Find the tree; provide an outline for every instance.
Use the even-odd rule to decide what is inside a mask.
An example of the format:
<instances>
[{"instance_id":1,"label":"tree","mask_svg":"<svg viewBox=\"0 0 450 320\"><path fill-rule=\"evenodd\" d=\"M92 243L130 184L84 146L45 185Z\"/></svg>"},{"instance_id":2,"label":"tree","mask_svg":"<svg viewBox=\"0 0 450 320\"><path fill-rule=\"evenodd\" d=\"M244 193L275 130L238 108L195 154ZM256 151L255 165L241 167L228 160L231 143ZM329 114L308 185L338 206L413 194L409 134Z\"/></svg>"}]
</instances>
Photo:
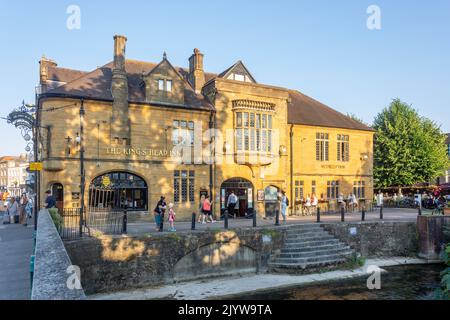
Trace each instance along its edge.
<instances>
[{"instance_id":1,"label":"tree","mask_svg":"<svg viewBox=\"0 0 450 320\"><path fill-rule=\"evenodd\" d=\"M374 178L376 187L402 186L411 185L420 182L428 182L442 175L449 166L448 156L446 152L445 143L446 136L441 131L439 127L432 121L419 115L417 111L399 99L395 99L389 106L376 116L373 127L376 131L374 150Z\"/></svg>"},{"instance_id":2,"label":"tree","mask_svg":"<svg viewBox=\"0 0 450 320\"><path fill-rule=\"evenodd\" d=\"M368 124L356 115L352 113L347 113L347 117L348 117L363 124L367 126L371 126Z\"/></svg>"}]
</instances>

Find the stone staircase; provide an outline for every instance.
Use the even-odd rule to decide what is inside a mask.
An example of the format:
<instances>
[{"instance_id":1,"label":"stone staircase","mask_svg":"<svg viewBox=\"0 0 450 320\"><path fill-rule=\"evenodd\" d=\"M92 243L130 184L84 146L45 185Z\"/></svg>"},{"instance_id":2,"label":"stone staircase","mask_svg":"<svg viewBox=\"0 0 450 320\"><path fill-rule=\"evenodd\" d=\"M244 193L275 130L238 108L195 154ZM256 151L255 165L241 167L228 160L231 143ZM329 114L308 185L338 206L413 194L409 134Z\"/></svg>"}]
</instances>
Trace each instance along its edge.
<instances>
[{"instance_id":1,"label":"stone staircase","mask_svg":"<svg viewBox=\"0 0 450 320\"><path fill-rule=\"evenodd\" d=\"M326 231L319 224L305 224L305 225L288 226L287 237L283 247L280 253L272 256L269 262L269 272L293 273L312 272L321 269L331 269L345 262L355 255L355 251Z\"/></svg>"}]
</instances>

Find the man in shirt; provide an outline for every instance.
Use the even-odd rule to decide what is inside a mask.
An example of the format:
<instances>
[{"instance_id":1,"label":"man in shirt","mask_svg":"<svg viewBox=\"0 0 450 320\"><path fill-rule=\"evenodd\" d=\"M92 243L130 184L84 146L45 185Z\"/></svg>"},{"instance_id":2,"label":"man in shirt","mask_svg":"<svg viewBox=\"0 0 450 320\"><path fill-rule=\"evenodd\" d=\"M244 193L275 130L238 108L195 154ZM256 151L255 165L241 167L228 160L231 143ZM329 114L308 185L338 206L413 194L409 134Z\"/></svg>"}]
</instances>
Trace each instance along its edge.
<instances>
[{"instance_id":1,"label":"man in shirt","mask_svg":"<svg viewBox=\"0 0 450 320\"><path fill-rule=\"evenodd\" d=\"M50 190L47 190L46 193L47 196L45 202L45 208L49 209L51 208L55 208L56 206L56 201L53 195L52 195Z\"/></svg>"},{"instance_id":2,"label":"man in shirt","mask_svg":"<svg viewBox=\"0 0 450 320\"><path fill-rule=\"evenodd\" d=\"M228 198L227 205L228 210L228 214L230 214L234 216L234 212L238 199L236 195L235 195L233 191L232 191Z\"/></svg>"}]
</instances>

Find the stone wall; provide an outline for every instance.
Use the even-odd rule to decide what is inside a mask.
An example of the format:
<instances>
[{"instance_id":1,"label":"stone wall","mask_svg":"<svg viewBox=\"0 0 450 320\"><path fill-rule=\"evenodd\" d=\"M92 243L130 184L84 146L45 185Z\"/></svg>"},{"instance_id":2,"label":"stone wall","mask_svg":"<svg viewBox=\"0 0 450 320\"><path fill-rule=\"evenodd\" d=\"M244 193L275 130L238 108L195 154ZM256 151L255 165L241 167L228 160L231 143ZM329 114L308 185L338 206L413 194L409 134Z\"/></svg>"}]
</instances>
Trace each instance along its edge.
<instances>
[{"instance_id":1,"label":"stone wall","mask_svg":"<svg viewBox=\"0 0 450 320\"><path fill-rule=\"evenodd\" d=\"M418 251L418 242L416 226L416 222L384 222L375 223L371 222L349 222L329 224L323 224L323 227L342 241L349 245L364 257L368 258L383 257L416 256Z\"/></svg>"},{"instance_id":2,"label":"stone wall","mask_svg":"<svg viewBox=\"0 0 450 320\"><path fill-rule=\"evenodd\" d=\"M286 227L263 229L244 229L225 231L194 232L175 234L128 236L102 236L66 243L67 250L74 264L81 268L81 281L85 290L89 294L122 290L133 288L157 286L182 281L208 277L263 272L267 270L268 261L272 252L280 250L286 234Z\"/></svg>"},{"instance_id":3,"label":"stone wall","mask_svg":"<svg viewBox=\"0 0 450 320\"><path fill-rule=\"evenodd\" d=\"M69 288L68 281L70 277L77 277L76 272L71 273L67 273L68 268L72 263L68 256L63 243L47 210L43 210L39 211L38 228L36 239L35 260L31 300L81 300L85 299L83 288L77 289L74 285L73 289ZM69 281L69 284L76 284L78 278L73 278L74 281Z\"/></svg>"},{"instance_id":4,"label":"stone wall","mask_svg":"<svg viewBox=\"0 0 450 320\"><path fill-rule=\"evenodd\" d=\"M417 227L419 235L419 256L423 258L435 260L440 259L443 250L446 243L450 243L450 239L446 238L446 237L443 231L444 226L450 227L450 216L419 216L418 219Z\"/></svg>"}]
</instances>

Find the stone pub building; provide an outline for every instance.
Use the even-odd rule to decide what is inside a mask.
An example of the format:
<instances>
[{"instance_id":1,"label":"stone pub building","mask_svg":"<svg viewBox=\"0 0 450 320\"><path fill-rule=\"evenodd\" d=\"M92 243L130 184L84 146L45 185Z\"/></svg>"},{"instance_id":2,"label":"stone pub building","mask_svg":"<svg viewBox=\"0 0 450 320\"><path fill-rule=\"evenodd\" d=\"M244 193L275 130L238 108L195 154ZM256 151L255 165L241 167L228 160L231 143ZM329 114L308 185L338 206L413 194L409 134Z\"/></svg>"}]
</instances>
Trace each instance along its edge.
<instances>
[{"instance_id":1,"label":"stone pub building","mask_svg":"<svg viewBox=\"0 0 450 320\"><path fill-rule=\"evenodd\" d=\"M228 196L232 190L240 198L235 213L239 218L254 210L262 217L274 215L277 191L285 190L292 206L314 192L318 198L333 203L341 192L346 196L353 191L358 198L373 199L373 129L362 124L295 90L258 83L241 60L219 74L205 72L203 65L204 55L195 48L186 68L173 66L165 54L159 64L127 59L125 52L127 39L123 36L114 36L113 61L89 72L62 68L50 59L42 58L40 62L40 81L38 92L39 145L43 168L41 176L41 200L46 189L52 189L60 208L80 207L84 195L84 207L90 209L119 207L138 212L152 212L161 195L165 195L168 202L173 202L179 218L187 220L192 212L198 210L201 194L209 194L214 201L213 208L216 216L225 209Z\"/></svg>"}]
</instances>

